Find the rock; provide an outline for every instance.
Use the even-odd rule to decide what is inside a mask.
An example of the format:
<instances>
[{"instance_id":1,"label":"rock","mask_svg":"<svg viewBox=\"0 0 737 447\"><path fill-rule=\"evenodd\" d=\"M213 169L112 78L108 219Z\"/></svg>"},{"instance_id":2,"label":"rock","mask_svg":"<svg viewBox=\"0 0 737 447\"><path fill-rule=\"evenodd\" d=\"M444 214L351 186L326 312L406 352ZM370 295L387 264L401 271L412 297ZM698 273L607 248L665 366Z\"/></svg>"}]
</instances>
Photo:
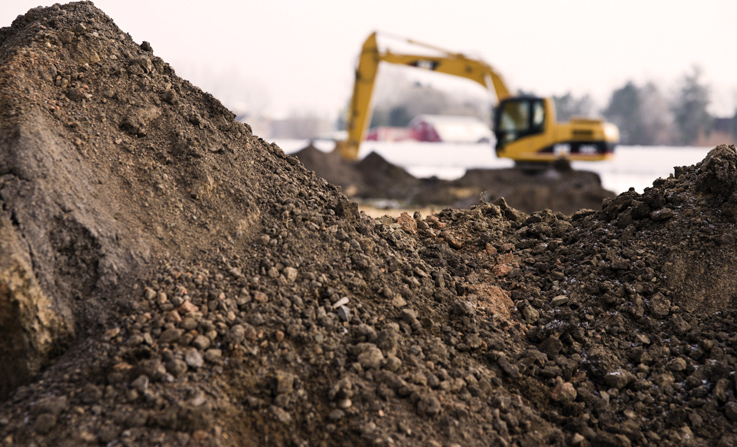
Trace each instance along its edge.
<instances>
[{"instance_id":1,"label":"rock","mask_svg":"<svg viewBox=\"0 0 737 447\"><path fill-rule=\"evenodd\" d=\"M288 283L294 283L296 280L298 275L298 271L296 268L290 267L286 267L283 271L283 273Z\"/></svg>"},{"instance_id":2,"label":"rock","mask_svg":"<svg viewBox=\"0 0 737 447\"><path fill-rule=\"evenodd\" d=\"M58 416L68 409L69 404L67 396L60 396L58 397L50 397L39 400L36 404L33 409L34 414L40 414L49 413Z\"/></svg>"},{"instance_id":3,"label":"rock","mask_svg":"<svg viewBox=\"0 0 737 447\"><path fill-rule=\"evenodd\" d=\"M277 406L271 406L270 409L278 421L285 425L291 424L292 420L292 416L284 409Z\"/></svg>"},{"instance_id":4,"label":"rock","mask_svg":"<svg viewBox=\"0 0 737 447\"><path fill-rule=\"evenodd\" d=\"M555 358L561 350L564 344L555 336L551 336L542 342L538 347L539 350L547 355L549 359Z\"/></svg>"},{"instance_id":5,"label":"rock","mask_svg":"<svg viewBox=\"0 0 737 447\"><path fill-rule=\"evenodd\" d=\"M148 132L148 127L161 113L159 108L155 107L131 107L125 115L121 124L121 129L135 136L140 137L146 136Z\"/></svg>"},{"instance_id":6,"label":"rock","mask_svg":"<svg viewBox=\"0 0 737 447\"><path fill-rule=\"evenodd\" d=\"M663 208L652 212L649 217L654 221L658 221L658 222L667 220L673 218L674 214L672 210L667 208Z\"/></svg>"},{"instance_id":7,"label":"rock","mask_svg":"<svg viewBox=\"0 0 737 447\"><path fill-rule=\"evenodd\" d=\"M351 377L343 377L342 379L332 385L329 391L328 396L329 400L338 400L350 398L354 395L353 381L352 381Z\"/></svg>"},{"instance_id":8,"label":"rock","mask_svg":"<svg viewBox=\"0 0 737 447\"><path fill-rule=\"evenodd\" d=\"M728 419L733 422L737 422L737 402L732 401L725 404L724 407L725 414Z\"/></svg>"},{"instance_id":9,"label":"rock","mask_svg":"<svg viewBox=\"0 0 737 447\"><path fill-rule=\"evenodd\" d=\"M190 367L194 369L200 368L204 365L204 361L202 356L197 349L190 348L186 351L184 359L185 363Z\"/></svg>"},{"instance_id":10,"label":"rock","mask_svg":"<svg viewBox=\"0 0 737 447\"><path fill-rule=\"evenodd\" d=\"M177 342L181 338L182 332L181 330L175 328L171 328L162 332L158 339L158 342L164 344L168 344Z\"/></svg>"},{"instance_id":11,"label":"rock","mask_svg":"<svg viewBox=\"0 0 737 447\"><path fill-rule=\"evenodd\" d=\"M345 417L345 413L344 411L339 409L334 409L336 410L332 410L328 415L328 418L333 421L338 421L344 418Z\"/></svg>"},{"instance_id":12,"label":"rock","mask_svg":"<svg viewBox=\"0 0 737 447\"><path fill-rule=\"evenodd\" d=\"M150 380L155 381L162 381L166 373L166 369L159 359L154 358L140 361L136 368L138 375L142 374L147 376Z\"/></svg>"},{"instance_id":13,"label":"rock","mask_svg":"<svg viewBox=\"0 0 737 447\"><path fill-rule=\"evenodd\" d=\"M51 413L44 413L39 415L33 423L32 430L37 433L44 435L48 434L56 425L57 421L57 417Z\"/></svg>"},{"instance_id":14,"label":"rock","mask_svg":"<svg viewBox=\"0 0 737 447\"><path fill-rule=\"evenodd\" d=\"M222 358L222 350L214 348L213 348L206 350L203 357L205 361L206 361L210 363L220 363L220 362Z\"/></svg>"},{"instance_id":15,"label":"rock","mask_svg":"<svg viewBox=\"0 0 737 447\"><path fill-rule=\"evenodd\" d=\"M620 369L608 372L604 377L604 382L610 387L618 389L622 389L635 380L635 376L628 371Z\"/></svg>"},{"instance_id":16,"label":"rock","mask_svg":"<svg viewBox=\"0 0 737 447\"><path fill-rule=\"evenodd\" d=\"M215 421L212 409L212 405L205 403L198 401L178 404L176 410L176 424L180 430L193 431L201 430L206 431L211 428Z\"/></svg>"},{"instance_id":17,"label":"rock","mask_svg":"<svg viewBox=\"0 0 737 447\"><path fill-rule=\"evenodd\" d=\"M201 335L197 335L194 339L191 344L196 348L200 350L205 350L210 347L211 343L211 341L207 336Z\"/></svg>"},{"instance_id":18,"label":"rock","mask_svg":"<svg viewBox=\"0 0 737 447\"><path fill-rule=\"evenodd\" d=\"M669 371L676 372L680 372L685 371L688 365L685 359L681 358L682 357L677 357L668 362L665 367Z\"/></svg>"},{"instance_id":19,"label":"rock","mask_svg":"<svg viewBox=\"0 0 737 447\"><path fill-rule=\"evenodd\" d=\"M236 324L231 327L226 338L228 342L232 345L236 345L241 343L245 339L246 333L245 327L239 324Z\"/></svg>"},{"instance_id":20,"label":"rock","mask_svg":"<svg viewBox=\"0 0 737 447\"><path fill-rule=\"evenodd\" d=\"M350 321L351 315L350 309L346 306L340 306L337 312L340 319L340 320L345 322Z\"/></svg>"},{"instance_id":21,"label":"rock","mask_svg":"<svg viewBox=\"0 0 737 447\"><path fill-rule=\"evenodd\" d=\"M531 324L535 324L539 319L539 311L533 307L529 305L525 306L522 312L524 317L527 322Z\"/></svg>"},{"instance_id":22,"label":"rock","mask_svg":"<svg viewBox=\"0 0 737 447\"><path fill-rule=\"evenodd\" d=\"M569 299L567 296L563 295L558 295L551 300L551 305L555 307L558 307L564 305L568 303Z\"/></svg>"},{"instance_id":23,"label":"rock","mask_svg":"<svg viewBox=\"0 0 737 447\"><path fill-rule=\"evenodd\" d=\"M442 406L439 400L435 397L431 395L427 395L420 398L417 402L417 406L418 410L421 415L434 416L438 414L441 410Z\"/></svg>"},{"instance_id":24,"label":"rock","mask_svg":"<svg viewBox=\"0 0 737 447\"><path fill-rule=\"evenodd\" d=\"M333 310L334 309L338 309L342 306L343 306L349 303L350 301L351 300L347 297L342 297L336 302L332 305Z\"/></svg>"},{"instance_id":25,"label":"rock","mask_svg":"<svg viewBox=\"0 0 737 447\"><path fill-rule=\"evenodd\" d=\"M274 377L275 387L275 394L288 394L293 392L294 385L296 378L294 374L282 371L278 371Z\"/></svg>"},{"instance_id":26,"label":"rock","mask_svg":"<svg viewBox=\"0 0 737 447\"><path fill-rule=\"evenodd\" d=\"M411 235L417 234L417 230L418 226L416 220L408 215L406 212L402 212L399 218L397 218L397 222L404 231Z\"/></svg>"},{"instance_id":27,"label":"rock","mask_svg":"<svg viewBox=\"0 0 737 447\"><path fill-rule=\"evenodd\" d=\"M499 365L505 373L512 378L516 379L520 377L519 368L511 363L504 355L500 355L497 361Z\"/></svg>"},{"instance_id":28,"label":"rock","mask_svg":"<svg viewBox=\"0 0 737 447\"><path fill-rule=\"evenodd\" d=\"M556 401L563 403L569 403L575 401L577 396L577 392L574 386L569 382L566 382L558 384L551 393L551 398Z\"/></svg>"},{"instance_id":29,"label":"rock","mask_svg":"<svg viewBox=\"0 0 737 447\"><path fill-rule=\"evenodd\" d=\"M440 238L441 236L448 244L451 247L458 250L462 248L463 247L463 243L459 240L447 230L443 230L440 234Z\"/></svg>"},{"instance_id":30,"label":"rock","mask_svg":"<svg viewBox=\"0 0 737 447\"><path fill-rule=\"evenodd\" d=\"M383 360L384 362L384 357L382 352L379 348L372 344L367 343L362 346L362 350L358 357L358 361L361 366L365 369L379 369L382 365Z\"/></svg>"},{"instance_id":31,"label":"rock","mask_svg":"<svg viewBox=\"0 0 737 447\"><path fill-rule=\"evenodd\" d=\"M188 314L193 316L191 317L184 317L184 321L196 321L195 315L199 310L199 308L190 302L185 300L182 303L180 307L179 306L179 311L183 314L187 315ZM188 329L184 325L183 328Z\"/></svg>"},{"instance_id":32,"label":"rock","mask_svg":"<svg viewBox=\"0 0 737 447\"><path fill-rule=\"evenodd\" d=\"M661 374L657 375L653 381L654 384L661 388L667 386L672 385L675 381L675 379L671 373L663 373L665 374Z\"/></svg>"},{"instance_id":33,"label":"rock","mask_svg":"<svg viewBox=\"0 0 737 447\"><path fill-rule=\"evenodd\" d=\"M81 399L83 403L89 404L96 403L102 398L103 394L101 387L93 384L87 384L84 388L82 392Z\"/></svg>"},{"instance_id":34,"label":"rock","mask_svg":"<svg viewBox=\"0 0 737 447\"><path fill-rule=\"evenodd\" d=\"M116 439L120 433L120 429L112 424L106 424L101 427L97 433L97 437L98 441L102 444L107 445Z\"/></svg>"},{"instance_id":35,"label":"rock","mask_svg":"<svg viewBox=\"0 0 737 447\"><path fill-rule=\"evenodd\" d=\"M135 389L140 393L144 393L148 388L149 384L149 378L145 375L140 375L139 377L132 382L131 381L131 386Z\"/></svg>"},{"instance_id":36,"label":"rock","mask_svg":"<svg viewBox=\"0 0 737 447\"><path fill-rule=\"evenodd\" d=\"M650 300L648 308L653 317L660 319L667 317L670 311L671 305L670 301L665 298L661 293L656 293Z\"/></svg>"},{"instance_id":37,"label":"rock","mask_svg":"<svg viewBox=\"0 0 737 447\"><path fill-rule=\"evenodd\" d=\"M722 378L717 381L714 387L713 393L715 398L720 402L724 403L728 400L727 393L730 388L730 382L727 378Z\"/></svg>"},{"instance_id":38,"label":"rock","mask_svg":"<svg viewBox=\"0 0 737 447\"><path fill-rule=\"evenodd\" d=\"M385 365L384 365L387 370L395 372L400 369L402 365L402 361L399 358L391 354L386 357Z\"/></svg>"},{"instance_id":39,"label":"rock","mask_svg":"<svg viewBox=\"0 0 737 447\"><path fill-rule=\"evenodd\" d=\"M470 334L466 336L466 340L465 341L468 346L472 349L476 349L480 348L483 344L483 342L480 336L479 335L474 333L475 334Z\"/></svg>"},{"instance_id":40,"label":"rock","mask_svg":"<svg viewBox=\"0 0 737 447\"><path fill-rule=\"evenodd\" d=\"M691 325L687 322L679 315L673 315L671 318L671 323L674 332L678 335L682 335L686 333L692 329Z\"/></svg>"},{"instance_id":41,"label":"rock","mask_svg":"<svg viewBox=\"0 0 737 447\"><path fill-rule=\"evenodd\" d=\"M135 347L142 344L145 340L143 336L139 334L134 334L136 335L131 336L128 341L128 345L132 347Z\"/></svg>"},{"instance_id":42,"label":"rock","mask_svg":"<svg viewBox=\"0 0 737 447\"><path fill-rule=\"evenodd\" d=\"M175 377L180 377L184 375L187 371L187 363L179 359L173 359L165 363L166 370L170 373Z\"/></svg>"}]
</instances>

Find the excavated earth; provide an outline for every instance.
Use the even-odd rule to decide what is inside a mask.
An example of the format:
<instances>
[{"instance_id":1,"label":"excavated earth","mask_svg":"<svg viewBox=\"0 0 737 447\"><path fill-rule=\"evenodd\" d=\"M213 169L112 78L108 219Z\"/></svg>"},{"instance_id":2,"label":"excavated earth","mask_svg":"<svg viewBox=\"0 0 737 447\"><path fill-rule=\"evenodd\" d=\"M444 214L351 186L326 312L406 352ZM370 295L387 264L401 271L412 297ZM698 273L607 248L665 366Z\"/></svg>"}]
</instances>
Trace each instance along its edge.
<instances>
[{"instance_id":1,"label":"excavated earth","mask_svg":"<svg viewBox=\"0 0 737 447\"><path fill-rule=\"evenodd\" d=\"M511 207L529 213L544 209L571 215L580 209L599 208L604 199L616 197L614 193L603 188L598 174L592 172L572 170L569 165L558 163L554 165L523 169L512 168L502 169L470 169L460 179L446 180L435 178L416 178L402 168L392 164L375 152L356 162L344 160L339 154L323 152L311 145L294 154L305 167L335 185L340 186L348 197L361 203L392 203L403 208L467 208L483 201L491 202L503 197Z\"/></svg>"},{"instance_id":2,"label":"excavated earth","mask_svg":"<svg viewBox=\"0 0 737 447\"><path fill-rule=\"evenodd\" d=\"M358 212L356 203L281 149L258 138L215 99L179 77L145 42L138 45L90 2L31 10L0 31L0 373L0 444L8 446L336 446L349 445L454 446L737 446L737 279L732 270L737 261L737 153L734 146L718 146L695 166L679 167L641 194L631 191L569 214L547 210L524 213L500 199L433 215L374 219Z\"/></svg>"}]
</instances>

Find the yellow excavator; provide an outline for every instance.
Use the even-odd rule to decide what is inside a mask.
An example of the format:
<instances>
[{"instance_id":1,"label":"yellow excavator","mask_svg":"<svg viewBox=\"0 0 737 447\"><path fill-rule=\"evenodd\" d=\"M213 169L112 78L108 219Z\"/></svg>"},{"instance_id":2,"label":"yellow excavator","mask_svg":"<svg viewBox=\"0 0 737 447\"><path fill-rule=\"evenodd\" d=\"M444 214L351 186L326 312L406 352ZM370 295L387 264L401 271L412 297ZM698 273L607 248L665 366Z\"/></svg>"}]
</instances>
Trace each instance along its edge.
<instances>
[{"instance_id":1,"label":"yellow excavator","mask_svg":"<svg viewBox=\"0 0 737 447\"><path fill-rule=\"evenodd\" d=\"M410 44L427 48L441 54L437 56L394 53L388 50L381 51L378 46L376 33L372 33L363 44L356 71L354 88L347 119L348 140L336 142L335 150L347 159L356 159L371 116L370 104L379 65L383 62L408 66L461 77L469 79L495 92L498 102L495 108L493 128L496 138L496 153L498 157L513 159L517 164L549 163L562 159L572 161L600 161L612 158L615 146L619 139L619 130L615 125L599 119L575 118L565 123L557 122L554 101L550 98L543 98L532 96L512 96L501 76L488 63L411 40L405 40Z\"/></svg>"}]
</instances>

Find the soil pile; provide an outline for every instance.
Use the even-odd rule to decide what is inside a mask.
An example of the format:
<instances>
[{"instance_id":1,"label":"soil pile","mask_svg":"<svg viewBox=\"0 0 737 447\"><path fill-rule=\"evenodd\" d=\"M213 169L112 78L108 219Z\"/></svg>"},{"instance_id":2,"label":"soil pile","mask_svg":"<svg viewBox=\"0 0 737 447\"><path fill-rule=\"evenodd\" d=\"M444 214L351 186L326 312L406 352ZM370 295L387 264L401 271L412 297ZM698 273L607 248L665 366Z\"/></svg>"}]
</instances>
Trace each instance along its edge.
<instances>
[{"instance_id":1,"label":"soil pile","mask_svg":"<svg viewBox=\"0 0 737 447\"><path fill-rule=\"evenodd\" d=\"M336 153L324 153L311 145L294 154L306 167L333 184L341 186L348 197L363 202L387 199L397 201L402 207L440 207L467 208L481 201L493 201L503 197L509 205L528 213L544 209L548 209L570 215L582 208L599 208L604 199L613 198L615 194L603 188L598 173L572 170L568 167L541 169L469 169L462 178L451 181L434 178L416 178L400 167L392 164L376 153L371 153L360 161L352 162L345 160Z\"/></svg>"},{"instance_id":2,"label":"soil pile","mask_svg":"<svg viewBox=\"0 0 737 447\"><path fill-rule=\"evenodd\" d=\"M452 446L525 445L629 446L634 445L737 445L735 298L737 284L729 270L736 260L737 156L734 147L719 146L699 165L678 168L643 194L629 192L569 216L547 210L526 214L500 200L429 216L370 219L337 189L274 146L258 139L216 100L180 78L145 43L136 44L89 2L33 10L0 31L0 351L3 368L0 378L0 443L27 446L133 445L137 446L354 445Z\"/></svg>"}]
</instances>

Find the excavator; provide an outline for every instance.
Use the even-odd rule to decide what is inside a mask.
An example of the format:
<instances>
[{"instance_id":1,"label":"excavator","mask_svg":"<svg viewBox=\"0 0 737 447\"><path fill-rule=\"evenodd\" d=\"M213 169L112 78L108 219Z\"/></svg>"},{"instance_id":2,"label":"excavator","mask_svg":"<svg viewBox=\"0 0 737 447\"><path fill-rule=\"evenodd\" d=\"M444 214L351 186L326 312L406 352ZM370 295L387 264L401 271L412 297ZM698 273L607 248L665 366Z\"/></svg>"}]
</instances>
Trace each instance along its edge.
<instances>
[{"instance_id":1,"label":"excavator","mask_svg":"<svg viewBox=\"0 0 737 447\"><path fill-rule=\"evenodd\" d=\"M430 45L407 39L406 43L432 50L440 55L401 54L379 49L376 31L364 41L355 75L355 82L347 119L348 138L344 141L337 141L335 151L351 161L358 157L359 149L369 124L371 99L380 62L408 66L469 79L494 92L498 101L494 111L493 129L496 139L495 149L497 157L512 159L519 165L549 164L559 161L599 161L611 159L619 139L619 129L613 124L599 119L573 118L570 122L558 123L556 117L555 105L552 99L533 96L513 96L499 73L484 61L471 58Z\"/></svg>"}]
</instances>

